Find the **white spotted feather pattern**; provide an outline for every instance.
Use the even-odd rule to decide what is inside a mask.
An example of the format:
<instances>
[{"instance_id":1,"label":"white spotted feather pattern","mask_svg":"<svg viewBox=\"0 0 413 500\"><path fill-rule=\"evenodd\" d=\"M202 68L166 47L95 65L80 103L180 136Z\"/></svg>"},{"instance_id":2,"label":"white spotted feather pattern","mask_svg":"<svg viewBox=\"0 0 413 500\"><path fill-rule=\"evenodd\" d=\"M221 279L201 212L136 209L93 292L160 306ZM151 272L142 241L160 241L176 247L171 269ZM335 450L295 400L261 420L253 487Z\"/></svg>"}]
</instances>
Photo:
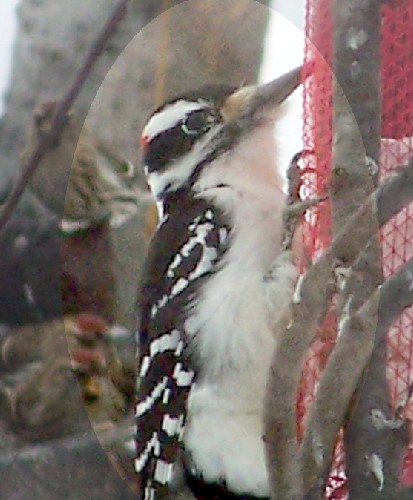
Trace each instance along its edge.
<instances>
[{"instance_id":1,"label":"white spotted feather pattern","mask_svg":"<svg viewBox=\"0 0 413 500\"><path fill-rule=\"evenodd\" d=\"M135 467L143 484L143 500L161 498L174 476L174 466L181 449L186 417L187 397L194 381L195 371L185 352L185 348L190 340L185 330L183 318L175 311L183 311L190 304L196 289L207 275L214 271L219 260L225 253L229 231L218 219L216 213L201 199L191 203L182 199L182 208L189 214L185 226L177 228L172 225L176 219L170 214L165 222L159 226L148 254L147 272L143 279L141 295L141 323L139 332L140 356L140 365L136 411L138 433ZM167 242L174 250L168 247L171 257L164 267L160 269L163 248L158 241Z\"/></svg>"}]
</instances>

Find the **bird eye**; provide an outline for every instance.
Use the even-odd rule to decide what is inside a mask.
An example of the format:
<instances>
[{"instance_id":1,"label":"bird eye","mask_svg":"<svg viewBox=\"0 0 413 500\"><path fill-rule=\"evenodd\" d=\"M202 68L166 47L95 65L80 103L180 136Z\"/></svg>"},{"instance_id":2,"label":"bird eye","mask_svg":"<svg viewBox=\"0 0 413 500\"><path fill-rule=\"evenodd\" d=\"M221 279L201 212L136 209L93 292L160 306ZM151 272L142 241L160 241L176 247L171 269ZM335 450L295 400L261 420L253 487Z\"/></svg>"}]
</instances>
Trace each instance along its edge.
<instances>
[{"instance_id":1,"label":"bird eye","mask_svg":"<svg viewBox=\"0 0 413 500\"><path fill-rule=\"evenodd\" d=\"M186 117L181 126L182 130L188 135L197 135L206 131L209 130L216 121L215 117L210 113L204 110L193 112Z\"/></svg>"}]
</instances>

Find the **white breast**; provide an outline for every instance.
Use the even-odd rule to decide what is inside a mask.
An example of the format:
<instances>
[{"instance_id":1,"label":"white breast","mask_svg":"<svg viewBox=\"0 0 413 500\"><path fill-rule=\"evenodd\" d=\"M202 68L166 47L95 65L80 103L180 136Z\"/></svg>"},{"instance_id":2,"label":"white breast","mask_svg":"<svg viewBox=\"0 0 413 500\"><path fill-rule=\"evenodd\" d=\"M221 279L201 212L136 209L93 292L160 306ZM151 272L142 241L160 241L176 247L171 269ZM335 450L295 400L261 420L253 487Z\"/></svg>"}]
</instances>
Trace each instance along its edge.
<instances>
[{"instance_id":1,"label":"white breast","mask_svg":"<svg viewBox=\"0 0 413 500\"><path fill-rule=\"evenodd\" d=\"M202 368L198 382L191 391L189 406L189 420L185 436L185 448L190 452L197 468L207 481L214 482L224 479L231 491L261 496L269 494L262 439L263 429L263 394L275 343L270 326L272 322L265 292L263 278L275 257L279 254L281 234L281 216L284 204L284 196L280 187L280 180L274 164L274 146L266 131L261 130L242 144L229 156L209 166L207 174L201 178L197 186L201 196L211 200L229 215L233 224L229 249L224 258L221 269L206 282L194 307L194 313L185 325L188 333L195 336L196 354L200 359ZM227 187L215 187L223 184Z\"/></svg>"}]
</instances>

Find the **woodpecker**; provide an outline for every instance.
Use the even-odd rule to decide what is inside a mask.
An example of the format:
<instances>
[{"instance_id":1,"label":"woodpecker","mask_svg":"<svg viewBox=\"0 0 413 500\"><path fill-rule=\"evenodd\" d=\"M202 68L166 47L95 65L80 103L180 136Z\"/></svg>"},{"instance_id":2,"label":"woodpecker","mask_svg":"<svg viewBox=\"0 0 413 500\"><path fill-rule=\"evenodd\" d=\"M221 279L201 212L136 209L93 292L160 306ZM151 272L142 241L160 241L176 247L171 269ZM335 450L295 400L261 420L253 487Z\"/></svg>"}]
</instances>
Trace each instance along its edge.
<instances>
[{"instance_id":1,"label":"woodpecker","mask_svg":"<svg viewBox=\"0 0 413 500\"><path fill-rule=\"evenodd\" d=\"M223 85L207 86L168 101L151 115L142 133L143 162L148 183L158 207L159 223L149 246L140 289L140 325L137 332L139 368L138 372L136 414L137 426L137 452L134 469L138 472L142 499L149 500L167 498L183 476L197 499L265 499L270 495L263 439L263 401L267 375L277 341L273 332L273 325L289 306L297 274L290 252L281 252L282 213L285 201L280 174L277 169L273 129L278 107L301 83L300 67L267 84L239 88Z\"/></svg>"}]
</instances>

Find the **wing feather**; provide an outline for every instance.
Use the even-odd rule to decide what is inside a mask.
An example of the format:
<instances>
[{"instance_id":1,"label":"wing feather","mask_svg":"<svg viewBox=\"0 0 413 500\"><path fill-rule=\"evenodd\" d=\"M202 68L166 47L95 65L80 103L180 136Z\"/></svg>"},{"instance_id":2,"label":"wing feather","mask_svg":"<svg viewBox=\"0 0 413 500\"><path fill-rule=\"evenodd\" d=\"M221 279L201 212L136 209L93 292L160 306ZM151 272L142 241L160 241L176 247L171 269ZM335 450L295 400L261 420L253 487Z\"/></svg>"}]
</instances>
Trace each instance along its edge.
<instances>
[{"instance_id":1,"label":"wing feather","mask_svg":"<svg viewBox=\"0 0 413 500\"><path fill-rule=\"evenodd\" d=\"M138 336L139 350L139 374L136 411L137 427L137 451L135 466L139 476L142 499L147 500L162 498L166 493L174 475L174 464L179 460L186 415L186 402L195 377L195 369L185 349L189 341L184 328L185 313L199 286L216 268L225 251L229 232L225 225L224 216L201 200L183 201L174 204L175 211L167 216L152 240L148 253L142 284L140 301L141 307L141 323Z\"/></svg>"}]
</instances>

